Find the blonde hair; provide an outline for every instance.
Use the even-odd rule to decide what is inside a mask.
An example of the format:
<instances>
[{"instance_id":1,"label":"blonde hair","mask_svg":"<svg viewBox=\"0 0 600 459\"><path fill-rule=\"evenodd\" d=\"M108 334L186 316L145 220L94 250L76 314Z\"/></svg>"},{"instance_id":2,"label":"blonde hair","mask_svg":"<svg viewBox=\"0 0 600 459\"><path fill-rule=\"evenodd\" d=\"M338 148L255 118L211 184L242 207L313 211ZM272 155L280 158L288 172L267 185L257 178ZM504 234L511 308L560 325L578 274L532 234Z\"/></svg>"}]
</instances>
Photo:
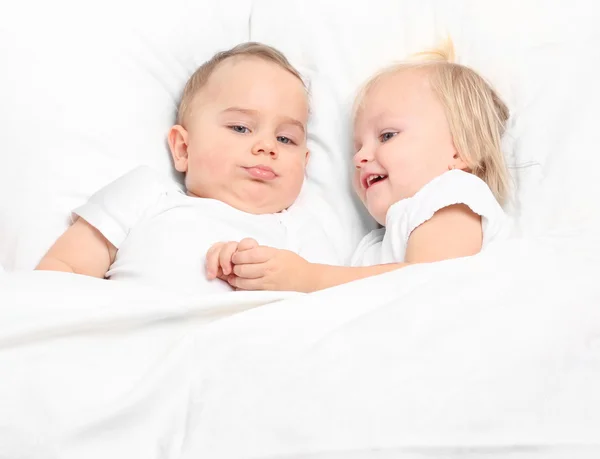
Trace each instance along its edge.
<instances>
[{"instance_id":1,"label":"blonde hair","mask_svg":"<svg viewBox=\"0 0 600 459\"><path fill-rule=\"evenodd\" d=\"M183 125L184 121L190 112L193 99L198 93L207 83L211 75L221 63L231 58L252 57L261 59L265 61L274 63L298 78L304 87L304 83L298 70L292 66L286 57L278 50L270 46L255 42L246 42L238 45L228 50L216 53L212 58L200 66L192 75L186 83L178 108L177 117L177 124Z\"/></svg>"},{"instance_id":2,"label":"blonde hair","mask_svg":"<svg viewBox=\"0 0 600 459\"><path fill-rule=\"evenodd\" d=\"M440 48L415 54L411 60L385 68L367 82L357 96L353 111L355 117L367 93L383 77L410 69L426 69L432 89L444 107L454 145L463 161L467 164L472 173L482 179L489 187L499 203L503 205L509 193L508 174L503 154L501 150L501 138L504 134L509 114L508 108L488 82L473 70L466 66L454 63L454 47L451 40L447 39Z\"/></svg>"}]
</instances>

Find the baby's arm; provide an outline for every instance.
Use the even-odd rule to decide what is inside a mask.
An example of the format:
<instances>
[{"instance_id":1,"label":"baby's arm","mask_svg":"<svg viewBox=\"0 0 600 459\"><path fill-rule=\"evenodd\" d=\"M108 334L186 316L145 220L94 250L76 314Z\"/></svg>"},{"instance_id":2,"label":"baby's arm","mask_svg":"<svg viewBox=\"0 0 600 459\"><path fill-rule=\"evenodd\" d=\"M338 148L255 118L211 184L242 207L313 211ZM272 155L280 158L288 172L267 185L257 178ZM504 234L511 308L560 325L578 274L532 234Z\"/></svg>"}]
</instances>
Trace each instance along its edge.
<instances>
[{"instance_id":1,"label":"baby's arm","mask_svg":"<svg viewBox=\"0 0 600 459\"><path fill-rule=\"evenodd\" d=\"M481 250L483 235L480 216L473 212L465 205L460 204L446 207L439 210L428 220L413 230L409 238L404 262L360 267L344 267L309 263L298 255L291 252L262 246L250 250L237 252L232 256L233 274L229 276L228 282L236 288L250 290L292 290L304 292L311 292L395 270L411 264L437 261L474 255Z\"/></svg>"},{"instance_id":2,"label":"baby's arm","mask_svg":"<svg viewBox=\"0 0 600 459\"><path fill-rule=\"evenodd\" d=\"M311 289L307 290L308 292L320 290L331 287L354 281L396 270L409 264L407 263L391 263L389 264L383 264L360 267L351 267L324 265L313 265L314 270L310 278L312 278L311 285Z\"/></svg>"},{"instance_id":3,"label":"baby's arm","mask_svg":"<svg viewBox=\"0 0 600 459\"><path fill-rule=\"evenodd\" d=\"M37 266L35 270L44 270L70 272L100 278L104 278L115 258L117 250L99 231L82 218L78 218L73 225L65 231L49 250Z\"/></svg>"},{"instance_id":4,"label":"baby's arm","mask_svg":"<svg viewBox=\"0 0 600 459\"><path fill-rule=\"evenodd\" d=\"M481 251L483 240L483 233L480 215L474 212L465 204L456 204L442 208L435 212L433 216L413 230L409 237L405 257L405 261L412 263L432 262L475 255Z\"/></svg>"},{"instance_id":5,"label":"baby's arm","mask_svg":"<svg viewBox=\"0 0 600 459\"><path fill-rule=\"evenodd\" d=\"M311 263L295 253L290 251L263 246L247 250L238 250L232 255L231 260L233 267L231 275L222 277L233 287L242 290L260 290L295 291L308 293L397 269L405 265L405 263L399 263L360 267L345 267Z\"/></svg>"},{"instance_id":6,"label":"baby's arm","mask_svg":"<svg viewBox=\"0 0 600 459\"><path fill-rule=\"evenodd\" d=\"M323 265L315 265L314 279L312 283L316 290L330 287L395 270L411 264L433 262L475 255L481 250L483 235L481 221L481 217L464 204L457 204L440 209L431 218L413 230L408 240L404 262L360 267L343 267Z\"/></svg>"}]
</instances>

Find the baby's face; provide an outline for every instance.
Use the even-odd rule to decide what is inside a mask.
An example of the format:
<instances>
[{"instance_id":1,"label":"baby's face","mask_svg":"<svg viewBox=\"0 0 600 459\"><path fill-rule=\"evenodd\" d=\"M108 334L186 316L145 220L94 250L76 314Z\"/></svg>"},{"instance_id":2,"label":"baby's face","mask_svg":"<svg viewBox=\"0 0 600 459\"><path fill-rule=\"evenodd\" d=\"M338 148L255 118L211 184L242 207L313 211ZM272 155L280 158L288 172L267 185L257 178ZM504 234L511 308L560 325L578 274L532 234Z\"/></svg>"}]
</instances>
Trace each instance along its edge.
<instances>
[{"instance_id":1,"label":"baby's face","mask_svg":"<svg viewBox=\"0 0 600 459\"><path fill-rule=\"evenodd\" d=\"M187 149L186 186L189 194L200 197L217 199L243 211L256 214L279 212L287 208L296 200L303 183L305 169L309 154L306 145L306 128L308 116L308 102L304 86L295 76L273 63L250 57L246 58L232 58L219 65L192 103L192 110L187 122Z\"/></svg>"},{"instance_id":2,"label":"baby's face","mask_svg":"<svg viewBox=\"0 0 600 459\"><path fill-rule=\"evenodd\" d=\"M391 205L403 199L411 197L427 183L447 170L456 152L443 107L431 89L427 75L423 69L417 70L411 69L384 76L368 91L355 119L354 129L355 165L354 186L357 193L370 213L380 224L385 225L386 213Z\"/></svg>"}]
</instances>

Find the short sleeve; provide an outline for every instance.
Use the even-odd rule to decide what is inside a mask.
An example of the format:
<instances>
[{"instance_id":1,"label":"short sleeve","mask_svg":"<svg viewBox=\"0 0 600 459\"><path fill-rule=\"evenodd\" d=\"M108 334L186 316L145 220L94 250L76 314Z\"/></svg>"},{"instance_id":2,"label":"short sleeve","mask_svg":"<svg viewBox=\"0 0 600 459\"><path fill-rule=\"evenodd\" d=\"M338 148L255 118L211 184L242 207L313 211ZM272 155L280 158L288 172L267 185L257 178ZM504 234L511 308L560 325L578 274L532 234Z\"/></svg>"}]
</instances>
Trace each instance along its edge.
<instances>
[{"instance_id":1,"label":"short sleeve","mask_svg":"<svg viewBox=\"0 0 600 459\"><path fill-rule=\"evenodd\" d=\"M168 183L161 178L157 172L146 166L141 166L127 173L93 194L86 204L75 209L72 213L84 219L104 235L115 247L119 247L130 231L144 216L150 207L156 204L159 200L170 188ZM175 183L171 187L176 188Z\"/></svg>"},{"instance_id":2,"label":"short sleeve","mask_svg":"<svg viewBox=\"0 0 600 459\"><path fill-rule=\"evenodd\" d=\"M481 216L484 235L484 244L497 233L504 225L506 218L504 212L486 183L475 175L459 170L453 170L445 173L431 181L412 197L394 204L388 213L386 220L386 227L394 226L396 230L400 230L406 242L414 229L430 219L439 210L452 205L463 204L467 206L475 213Z\"/></svg>"}]
</instances>

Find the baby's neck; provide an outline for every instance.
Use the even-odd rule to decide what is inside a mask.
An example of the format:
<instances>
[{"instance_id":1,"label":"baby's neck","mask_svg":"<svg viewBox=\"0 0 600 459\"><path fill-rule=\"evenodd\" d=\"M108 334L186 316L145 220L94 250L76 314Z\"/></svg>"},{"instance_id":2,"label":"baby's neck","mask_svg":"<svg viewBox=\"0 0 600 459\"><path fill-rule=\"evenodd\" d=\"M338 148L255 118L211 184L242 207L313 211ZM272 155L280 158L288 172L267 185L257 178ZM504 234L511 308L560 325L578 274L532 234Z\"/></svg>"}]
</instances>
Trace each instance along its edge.
<instances>
[{"instance_id":1,"label":"baby's neck","mask_svg":"<svg viewBox=\"0 0 600 459\"><path fill-rule=\"evenodd\" d=\"M258 208L254 208L248 205L244 202L230 202L215 198L214 197L202 196L194 193L189 190L186 190L186 195L190 197L196 198L207 199L212 199L223 203L237 210L247 213L257 215L272 214L276 214L281 213L287 211L287 208L272 211Z\"/></svg>"}]
</instances>

